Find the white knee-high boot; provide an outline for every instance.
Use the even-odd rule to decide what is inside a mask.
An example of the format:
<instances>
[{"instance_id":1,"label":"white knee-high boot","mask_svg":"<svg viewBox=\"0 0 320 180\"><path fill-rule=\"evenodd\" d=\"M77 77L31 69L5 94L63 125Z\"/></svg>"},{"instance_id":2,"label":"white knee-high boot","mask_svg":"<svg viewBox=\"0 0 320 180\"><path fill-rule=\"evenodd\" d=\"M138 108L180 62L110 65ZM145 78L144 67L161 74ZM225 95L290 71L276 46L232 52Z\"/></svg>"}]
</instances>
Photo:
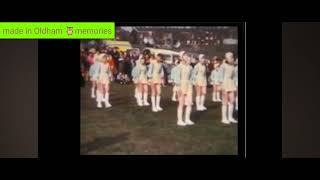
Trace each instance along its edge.
<instances>
[{"instance_id":1,"label":"white knee-high boot","mask_svg":"<svg viewBox=\"0 0 320 180\"><path fill-rule=\"evenodd\" d=\"M144 106L149 106L150 105L147 100L148 96L147 92L146 94L145 92L143 95L143 102Z\"/></svg>"},{"instance_id":2,"label":"white knee-high boot","mask_svg":"<svg viewBox=\"0 0 320 180\"><path fill-rule=\"evenodd\" d=\"M201 111L202 109L201 110L200 100L200 96L196 96L196 109L197 111Z\"/></svg>"},{"instance_id":3,"label":"white knee-high boot","mask_svg":"<svg viewBox=\"0 0 320 180\"><path fill-rule=\"evenodd\" d=\"M111 104L109 102L109 94L107 91L105 94L105 99L104 100L106 108L112 107L111 106Z\"/></svg>"},{"instance_id":4,"label":"white knee-high boot","mask_svg":"<svg viewBox=\"0 0 320 180\"><path fill-rule=\"evenodd\" d=\"M183 113L183 108L178 108L177 113L177 119L178 117L177 125L180 126L185 126L186 125L185 122L184 123L182 119Z\"/></svg>"},{"instance_id":5,"label":"white knee-high boot","mask_svg":"<svg viewBox=\"0 0 320 180\"><path fill-rule=\"evenodd\" d=\"M222 109L221 107L222 113L222 121L221 122L225 124L230 124L230 123L227 118L227 105L226 104L222 104Z\"/></svg>"},{"instance_id":6,"label":"white knee-high boot","mask_svg":"<svg viewBox=\"0 0 320 180\"><path fill-rule=\"evenodd\" d=\"M213 92L212 95L212 101L215 102L216 102L216 92Z\"/></svg>"},{"instance_id":7,"label":"white knee-high boot","mask_svg":"<svg viewBox=\"0 0 320 180\"><path fill-rule=\"evenodd\" d=\"M200 101L201 109L203 110L207 110L207 109L204 105L205 99L205 95L203 95L199 98L202 99Z\"/></svg>"},{"instance_id":8,"label":"white knee-high boot","mask_svg":"<svg viewBox=\"0 0 320 180\"><path fill-rule=\"evenodd\" d=\"M151 98L152 110L153 112L157 112L158 111L156 107L156 101L155 103L156 99L155 101L155 96L152 95Z\"/></svg>"},{"instance_id":9,"label":"white knee-high boot","mask_svg":"<svg viewBox=\"0 0 320 180\"><path fill-rule=\"evenodd\" d=\"M235 103L235 110L238 111L238 93L236 94Z\"/></svg>"},{"instance_id":10,"label":"white knee-high boot","mask_svg":"<svg viewBox=\"0 0 320 180\"><path fill-rule=\"evenodd\" d=\"M159 95L157 96L156 97L156 108L158 111L162 111L163 110L160 106L160 102L161 96Z\"/></svg>"},{"instance_id":11,"label":"white knee-high boot","mask_svg":"<svg viewBox=\"0 0 320 180\"><path fill-rule=\"evenodd\" d=\"M98 91L97 92L97 106L98 108L102 108L102 103L101 105L102 97L102 93Z\"/></svg>"},{"instance_id":12,"label":"white knee-high boot","mask_svg":"<svg viewBox=\"0 0 320 180\"><path fill-rule=\"evenodd\" d=\"M98 103L98 96L99 92L100 91L96 90L96 100Z\"/></svg>"},{"instance_id":13,"label":"white knee-high boot","mask_svg":"<svg viewBox=\"0 0 320 180\"><path fill-rule=\"evenodd\" d=\"M217 96L217 100L215 101L220 102L222 101L221 96L221 92L219 90L218 92L216 92Z\"/></svg>"},{"instance_id":14,"label":"white knee-high boot","mask_svg":"<svg viewBox=\"0 0 320 180\"><path fill-rule=\"evenodd\" d=\"M143 93L139 92L137 94L137 102L138 106L143 106L142 99L142 94Z\"/></svg>"},{"instance_id":15,"label":"white knee-high boot","mask_svg":"<svg viewBox=\"0 0 320 180\"><path fill-rule=\"evenodd\" d=\"M101 92L100 91L101 95L101 101L105 101L105 93Z\"/></svg>"},{"instance_id":16,"label":"white knee-high boot","mask_svg":"<svg viewBox=\"0 0 320 180\"><path fill-rule=\"evenodd\" d=\"M139 92L137 87L135 87L135 92L134 97L137 98L138 98L138 94Z\"/></svg>"},{"instance_id":17,"label":"white knee-high boot","mask_svg":"<svg viewBox=\"0 0 320 180\"><path fill-rule=\"evenodd\" d=\"M237 122L233 117L233 113L234 107L233 103L229 103L228 106L228 121L233 123L237 123Z\"/></svg>"},{"instance_id":18,"label":"white knee-high boot","mask_svg":"<svg viewBox=\"0 0 320 180\"><path fill-rule=\"evenodd\" d=\"M192 109L190 105L186 107L185 118L185 124L188 125L193 125L194 124L190 119L191 111Z\"/></svg>"},{"instance_id":19,"label":"white knee-high boot","mask_svg":"<svg viewBox=\"0 0 320 180\"><path fill-rule=\"evenodd\" d=\"M91 98L95 98L96 97L95 94L95 88L93 86L91 89Z\"/></svg>"}]
</instances>

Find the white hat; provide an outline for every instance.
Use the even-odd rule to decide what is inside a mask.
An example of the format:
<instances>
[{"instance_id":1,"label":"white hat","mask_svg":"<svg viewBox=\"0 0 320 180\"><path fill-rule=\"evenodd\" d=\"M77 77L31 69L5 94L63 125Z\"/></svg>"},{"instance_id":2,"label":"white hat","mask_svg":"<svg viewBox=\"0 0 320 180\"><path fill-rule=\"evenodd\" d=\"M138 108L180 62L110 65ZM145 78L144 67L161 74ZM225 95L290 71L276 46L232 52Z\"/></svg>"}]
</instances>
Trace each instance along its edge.
<instances>
[{"instance_id":1,"label":"white hat","mask_svg":"<svg viewBox=\"0 0 320 180\"><path fill-rule=\"evenodd\" d=\"M233 53L231 52L226 52L225 55L226 59L230 59L228 58L233 57Z\"/></svg>"},{"instance_id":2,"label":"white hat","mask_svg":"<svg viewBox=\"0 0 320 180\"><path fill-rule=\"evenodd\" d=\"M198 58L199 58L199 60L203 58L205 56L202 54L200 54Z\"/></svg>"},{"instance_id":3,"label":"white hat","mask_svg":"<svg viewBox=\"0 0 320 180\"><path fill-rule=\"evenodd\" d=\"M235 59L234 61L233 53L231 52L227 52L225 55L225 59L230 63L234 63Z\"/></svg>"}]
</instances>

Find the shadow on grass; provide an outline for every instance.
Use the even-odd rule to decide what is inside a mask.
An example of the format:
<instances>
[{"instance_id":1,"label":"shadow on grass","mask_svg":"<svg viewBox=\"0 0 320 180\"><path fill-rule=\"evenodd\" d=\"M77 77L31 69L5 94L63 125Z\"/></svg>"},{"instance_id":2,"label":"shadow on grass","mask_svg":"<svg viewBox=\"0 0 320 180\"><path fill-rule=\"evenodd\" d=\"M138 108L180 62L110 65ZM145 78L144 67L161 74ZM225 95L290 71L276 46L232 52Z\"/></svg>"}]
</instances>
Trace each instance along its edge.
<instances>
[{"instance_id":1,"label":"shadow on grass","mask_svg":"<svg viewBox=\"0 0 320 180\"><path fill-rule=\"evenodd\" d=\"M102 147L108 146L125 141L126 140L127 140L130 133L126 132L113 137L108 137L96 138L94 141L81 145L81 154L86 154L91 151L95 150Z\"/></svg>"}]
</instances>

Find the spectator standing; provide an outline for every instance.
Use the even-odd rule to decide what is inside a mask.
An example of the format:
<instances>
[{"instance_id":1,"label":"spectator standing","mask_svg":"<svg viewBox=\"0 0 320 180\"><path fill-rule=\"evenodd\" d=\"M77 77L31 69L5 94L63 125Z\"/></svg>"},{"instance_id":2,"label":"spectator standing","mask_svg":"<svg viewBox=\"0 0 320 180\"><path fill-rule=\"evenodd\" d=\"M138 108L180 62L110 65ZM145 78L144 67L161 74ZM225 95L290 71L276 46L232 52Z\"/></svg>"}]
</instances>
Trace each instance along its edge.
<instances>
[{"instance_id":1,"label":"spectator standing","mask_svg":"<svg viewBox=\"0 0 320 180\"><path fill-rule=\"evenodd\" d=\"M124 65L125 61L124 63L125 55L123 51L120 51L119 55L120 54L118 61L118 63L119 69L118 69L120 73L124 74Z\"/></svg>"},{"instance_id":2,"label":"spectator standing","mask_svg":"<svg viewBox=\"0 0 320 180\"><path fill-rule=\"evenodd\" d=\"M114 47L116 48L113 48L113 51L111 55L112 55L112 59L114 60L115 66L115 71L117 72L119 69L119 59L120 55L118 49L118 47Z\"/></svg>"}]
</instances>

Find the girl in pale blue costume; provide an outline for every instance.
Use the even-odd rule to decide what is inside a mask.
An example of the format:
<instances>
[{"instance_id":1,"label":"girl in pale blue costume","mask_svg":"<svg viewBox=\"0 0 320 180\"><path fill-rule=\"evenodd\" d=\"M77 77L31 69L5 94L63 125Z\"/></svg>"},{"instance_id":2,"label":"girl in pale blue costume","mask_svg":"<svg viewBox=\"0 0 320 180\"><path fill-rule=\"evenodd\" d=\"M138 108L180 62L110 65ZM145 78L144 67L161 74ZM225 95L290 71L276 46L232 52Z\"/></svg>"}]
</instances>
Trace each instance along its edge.
<instances>
[{"instance_id":1,"label":"girl in pale blue costume","mask_svg":"<svg viewBox=\"0 0 320 180\"><path fill-rule=\"evenodd\" d=\"M137 101L138 99L138 91L139 93L138 88L138 84L136 79L135 78L132 78L132 82L133 82L135 88L134 91L134 96L136 99ZM136 71L136 68L138 67L136 67L139 62L140 57L138 60L136 60L135 64L132 69L131 72L131 76L133 77L133 73L137 72Z\"/></svg>"},{"instance_id":2,"label":"girl in pale blue costume","mask_svg":"<svg viewBox=\"0 0 320 180\"><path fill-rule=\"evenodd\" d=\"M99 49L97 49L97 50L93 48L92 50L91 48L91 52L93 53L92 61L95 62L93 63L98 62L99 65L101 60L102 55L103 55L105 54L100 52L102 51ZM94 87L93 89L92 87L91 92L93 96L90 97L95 98L93 94L94 92ZM96 89L96 93L98 91L97 86L97 80L95 83L97 91Z\"/></svg>"},{"instance_id":3,"label":"girl in pale blue costume","mask_svg":"<svg viewBox=\"0 0 320 180\"><path fill-rule=\"evenodd\" d=\"M132 78L132 82L133 81L135 87L134 96L136 98L137 102L138 105L138 97L139 91L138 80L137 78ZM131 76L133 77L133 74L135 74L137 70L138 67L136 66L139 64L139 60L144 57L141 55L140 55L138 59L137 61L136 59L135 65L132 69L131 72Z\"/></svg>"},{"instance_id":4,"label":"girl in pale blue costume","mask_svg":"<svg viewBox=\"0 0 320 180\"><path fill-rule=\"evenodd\" d=\"M172 78L178 90L178 94L179 104L177 110L177 115L178 119L177 124L179 126L193 125L194 124L190 119L191 110L192 104L192 67L188 64L190 60L190 58L184 53L186 52L181 52L180 55L181 61L176 70L172 73ZM185 121L182 120L184 106L186 106L185 113Z\"/></svg>"},{"instance_id":5,"label":"girl in pale blue costume","mask_svg":"<svg viewBox=\"0 0 320 180\"><path fill-rule=\"evenodd\" d=\"M226 62L222 64L221 69L222 67L223 74L223 81L221 86L222 90L222 96L223 94L222 101L222 123L227 124L233 123L237 123L237 121L233 118L234 102L235 93L237 89L235 81L235 74L234 58L233 53L229 52L228 51L225 55Z\"/></svg>"},{"instance_id":6,"label":"girl in pale blue costume","mask_svg":"<svg viewBox=\"0 0 320 180\"><path fill-rule=\"evenodd\" d=\"M147 100L148 94L148 84L147 71L147 67L145 63L145 60L141 55L140 58L137 62L136 66L132 69L132 74L133 80L137 85L138 86L137 101L138 106L148 106L150 105Z\"/></svg>"},{"instance_id":7,"label":"girl in pale blue costume","mask_svg":"<svg viewBox=\"0 0 320 180\"><path fill-rule=\"evenodd\" d=\"M161 57L158 53L155 60L150 62L147 75L150 80L151 89L152 93L151 98L152 107L152 111L155 112L161 111L163 110L160 106L161 85L165 84L164 83L164 75L163 66L162 62Z\"/></svg>"},{"instance_id":8,"label":"girl in pale blue costume","mask_svg":"<svg viewBox=\"0 0 320 180\"><path fill-rule=\"evenodd\" d=\"M95 92L99 91L97 89L97 76L94 75L98 73L97 72L99 68L99 63L101 63L96 60L97 59L92 58L93 62L94 63L90 66L89 71L90 80L92 84L91 91L91 96L92 98L96 98L95 93ZM95 53L95 50L94 49L90 49L90 53Z\"/></svg>"},{"instance_id":9,"label":"girl in pale blue costume","mask_svg":"<svg viewBox=\"0 0 320 180\"><path fill-rule=\"evenodd\" d=\"M196 84L195 83L195 78L192 76L193 72L193 67L191 65L191 56L190 58L187 54L186 56L187 62L186 64L192 68L191 81L190 79L192 86L191 84L191 92L189 96L188 95L189 100L185 101L185 106L188 106L188 102L191 102L191 107L193 104L193 87L192 85Z\"/></svg>"},{"instance_id":10,"label":"girl in pale blue costume","mask_svg":"<svg viewBox=\"0 0 320 180\"><path fill-rule=\"evenodd\" d=\"M173 90L172 98L171 100L175 102L177 101L177 87L174 83L173 81L173 87L172 92ZM172 81L172 74L175 74L175 72L180 62L178 61L180 61L179 59L175 60L174 65L175 66L171 69L171 73L170 77Z\"/></svg>"},{"instance_id":11,"label":"girl in pale blue costume","mask_svg":"<svg viewBox=\"0 0 320 180\"><path fill-rule=\"evenodd\" d=\"M201 54L199 56L199 61L195 66L193 70L193 77L194 83L196 90L196 107L197 111L202 111L207 109L204 105L206 92L207 82L206 73L206 69L204 56L205 55Z\"/></svg>"},{"instance_id":12,"label":"girl in pale blue costume","mask_svg":"<svg viewBox=\"0 0 320 180\"><path fill-rule=\"evenodd\" d=\"M223 75L222 72L222 68L220 67L221 63L220 63L216 60L214 60L214 68L211 73L210 77L211 83L213 87L212 101L215 102L221 102L221 86L223 79L222 80Z\"/></svg>"},{"instance_id":13,"label":"girl in pale blue costume","mask_svg":"<svg viewBox=\"0 0 320 180\"><path fill-rule=\"evenodd\" d=\"M96 74L97 78L98 91L97 96L97 107L99 108L103 107L102 106L101 102L104 101L106 109L107 108L111 107L111 105L109 102L109 92L110 88L109 86L110 82L112 79L112 72L107 62L107 61L111 60L112 57L110 55L102 54L98 58L100 62L99 67L99 69ZM104 94L104 99L103 97Z\"/></svg>"}]
</instances>

